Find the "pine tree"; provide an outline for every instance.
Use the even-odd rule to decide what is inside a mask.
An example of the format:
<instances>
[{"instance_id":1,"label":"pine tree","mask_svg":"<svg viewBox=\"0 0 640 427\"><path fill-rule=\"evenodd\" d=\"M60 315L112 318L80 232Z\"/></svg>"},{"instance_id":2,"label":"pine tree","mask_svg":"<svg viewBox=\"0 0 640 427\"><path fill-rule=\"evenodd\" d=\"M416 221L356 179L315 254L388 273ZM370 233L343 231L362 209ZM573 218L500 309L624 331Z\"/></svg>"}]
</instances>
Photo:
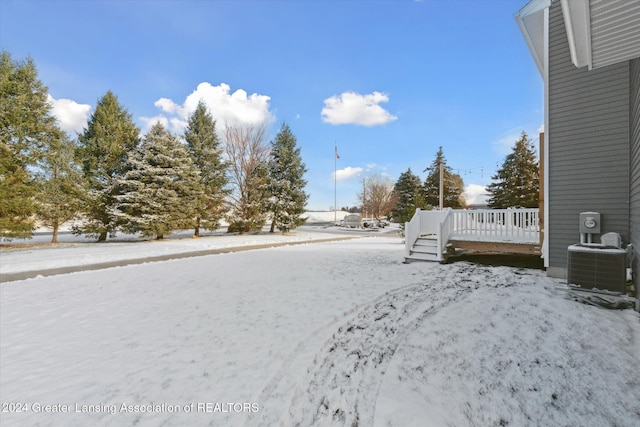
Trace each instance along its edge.
<instances>
[{"instance_id":1,"label":"pine tree","mask_svg":"<svg viewBox=\"0 0 640 427\"><path fill-rule=\"evenodd\" d=\"M417 208L426 209L426 202L423 193L423 189L420 177L414 174L409 167L406 172L402 173L395 184L393 192L396 203L391 213L394 221L404 226L404 223L410 221L414 214Z\"/></svg>"},{"instance_id":2,"label":"pine tree","mask_svg":"<svg viewBox=\"0 0 640 427\"><path fill-rule=\"evenodd\" d=\"M245 196L246 204L244 207L244 216L236 224L240 225L240 232L247 231L255 232L260 231L266 222L266 215L269 209L269 169L267 159L255 165L257 166L249 173L246 183L247 184Z\"/></svg>"},{"instance_id":3,"label":"pine tree","mask_svg":"<svg viewBox=\"0 0 640 427\"><path fill-rule=\"evenodd\" d=\"M78 216L81 210L83 197L86 193L82 172L75 159L76 144L70 140L64 132L59 131L57 136L50 140L39 162L36 177L38 185L38 192L36 198L37 216L42 225L52 228L52 243L57 243L58 232L60 225Z\"/></svg>"},{"instance_id":4,"label":"pine tree","mask_svg":"<svg viewBox=\"0 0 640 427\"><path fill-rule=\"evenodd\" d=\"M296 138L287 124L283 123L279 132L271 144L271 151L269 163L269 187L270 201L269 208L272 214L271 233L277 227L283 234L303 224L306 220L300 216L305 212L308 196L304 189L307 183L303 176L307 171L302 159Z\"/></svg>"},{"instance_id":5,"label":"pine tree","mask_svg":"<svg viewBox=\"0 0 640 427\"><path fill-rule=\"evenodd\" d=\"M55 120L51 113L51 107L47 100L47 89L38 78L36 66L31 59L24 61L13 61L9 53L3 50L0 56L0 238L7 239L18 237L31 237L34 226L33 216L35 209L33 198L37 189L29 168L34 166L40 157L45 143L56 134Z\"/></svg>"},{"instance_id":6,"label":"pine tree","mask_svg":"<svg viewBox=\"0 0 640 427\"><path fill-rule=\"evenodd\" d=\"M539 167L536 159L535 148L525 132L522 132L520 139L516 141L512 152L506 156L502 166L492 178L493 182L486 188L492 195L488 202L489 208L533 208L538 207L539 193Z\"/></svg>"},{"instance_id":7,"label":"pine tree","mask_svg":"<svg viewBox=\"0 0 640 427\"><path fill-rule=\"evenodd\" d=\"M204 103L200 101L195 111L189 118L188 125L184 133L184 137L196 165L200 172L201 182L204 190L197 207L197 214L194 235L199 236L201 227L208 230L214 230L218 228L220 219L224 216L227 179L226 174L226 165L222 158L222 148L216 132L216 123L208 112Z\"/></svg>"},{"instance_id":8,"label":"pine tree","mask_svg":"<svg viewBox=\"0 0 640 427\"><path fill-rule=\"evenodd\" d=\"M74 232L97 237L100 242L106 240L108 234L115 232L117 225L115 219L111 213L117 196L117 187L114 182L123 176L128 153L137 147L139 140L139 130L133 122L131 116L119 103L117 97L109 90L98 102L95 110L90 119L87 127L78 138L79 146L77 155L82 165L84 175L89 184L89 192L85 204L85 223Z\"/></svg>"},{"instance_id":9,"label":"pine tree","mask_svg":"<svg viewBox=\"0 0 640 427\"><path fill-rule=\"evenodd\" d=\"M141 145L127 157L127 171L121 179L117 179L120 195L115 196L116 202L111 213L117 217L123 231L130 233L140 232L143 237L155 237L159 239L177 229L190 228L194 225L197 212L197 202L203 191L200 173L194 164L188 149L159 123L156 123L144 137Z\"/></svg>"},{"instance_id":10,"label":"pine tree","mask_svg":"<svg viewBox=\"0 0 640 427\"><path fill-rule=\"evenodd\" d=\"M32 215L36 209L33 200L35 189L26 167L20 163L8 144L0 140L0 239L6 239L31 237L34 226Z\"/></svg>"},{"instance_id":11,"label":"pine tree","mask_svg":"<svg viewBox=\"0 0 640 427\"><path fill-rule=\"evenodd\" d=\"M424 188L426 203L431 206L439 206L440 166L442 163L444 172L443 177L443 203L444 207L457 208L463 207L462 198L464 190L464 184L462 179L459 174L454 174L449 166L447 166L442 147L440 147L432 164L424 171L430 171L424 183Z\"/></svg>"},{"instance_id":12,"label":"pine tree","mask_svg":"<svg viewBox=\"0 0 640 427\"><path fill-rule=\"evenodd\" d=\"M21 62L12 60L9 52L3 51L0 55L0 140L10 148L18 163L24 165L34 165L44 144L56 131L55 119L51 113L51 106L48 102L47 97L48 88L38 79L37 70L34 62L30 59Z\"/></svg>"}]
</instances>

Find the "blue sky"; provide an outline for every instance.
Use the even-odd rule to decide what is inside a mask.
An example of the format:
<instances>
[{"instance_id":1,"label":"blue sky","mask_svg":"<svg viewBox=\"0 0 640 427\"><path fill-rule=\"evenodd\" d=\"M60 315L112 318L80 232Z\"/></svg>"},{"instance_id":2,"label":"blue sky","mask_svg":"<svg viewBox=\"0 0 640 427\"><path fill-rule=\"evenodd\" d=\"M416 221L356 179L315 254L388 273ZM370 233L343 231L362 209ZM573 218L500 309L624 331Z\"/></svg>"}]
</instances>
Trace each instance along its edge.
<instances>
[{"instance_id":1,"label":"blue sky","mask_svg":"<svg viewBox=\"0 0 640 427\"><path fill-rule=\"evenodd\" d=\"M144 132L158 119L177 134L182 132L185 119L202 97L220 124L230 120L249 123L268 120L271 140L284 121L292 128L306 164L310 209L329 210L334 204L334 143L339 148L337 206L356 206L361 177L376 174L388 175L393 182L408 168L425 179L424 171L442 145L448 165L461 175L471 194L488 183L522 130L535 138L543 121L543 83L513 16L527 0L364 0L146 1L138 0L86 1L4 0L0 2L0 48L9 51L14 59L32 58L38 67L40 79L48 86L55 115L72 136L82 129L98 100L108 89L113 91Z\"/></svg>"}]
</instances>

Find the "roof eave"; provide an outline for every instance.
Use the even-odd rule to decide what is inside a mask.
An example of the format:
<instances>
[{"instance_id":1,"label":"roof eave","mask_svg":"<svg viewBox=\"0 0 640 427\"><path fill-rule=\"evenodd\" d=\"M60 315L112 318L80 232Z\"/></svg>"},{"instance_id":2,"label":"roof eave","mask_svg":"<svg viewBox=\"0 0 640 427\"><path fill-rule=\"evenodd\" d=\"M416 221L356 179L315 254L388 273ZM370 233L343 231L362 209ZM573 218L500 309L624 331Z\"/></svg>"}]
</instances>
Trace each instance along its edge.
<instances>
[{"instance_id":1,"label":"roof eave","mask_svg":"<svg viewBox=\"0 0 640 427\"><path fill-rule=\"evenodd\" d=\"M544 20L534 18L544 16L544 10L550 6L551 0L531 0L528 4L523 7L515 16L516 21L521 31L541 75L544 76L544 42Z\"/></svg>"}]
</instances>

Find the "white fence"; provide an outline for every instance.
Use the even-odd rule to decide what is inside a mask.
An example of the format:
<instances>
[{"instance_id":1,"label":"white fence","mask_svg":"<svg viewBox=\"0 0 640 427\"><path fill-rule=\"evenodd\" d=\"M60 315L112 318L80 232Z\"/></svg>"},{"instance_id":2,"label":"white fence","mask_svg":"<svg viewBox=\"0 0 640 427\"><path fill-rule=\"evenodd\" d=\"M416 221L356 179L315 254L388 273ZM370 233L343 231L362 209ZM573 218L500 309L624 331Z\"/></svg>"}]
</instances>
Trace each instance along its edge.
<instances>
[{"instance_id":1,"label":"white fence","mask_svg":"<svg viewBox=\"0 0 640 427\"><path fill-rule=\"evenodd\" d=\"M448 241L454 239L472 241L528 243L538 243L540 238L539 215L539 208L523 209L497 209L455 210L451 209L427 211L418 209L411 221L405 224L405 251L408 256L412 247L419 237L431 235L437 239L441 255L444 251Z\"/></svg>"}]
</instances>

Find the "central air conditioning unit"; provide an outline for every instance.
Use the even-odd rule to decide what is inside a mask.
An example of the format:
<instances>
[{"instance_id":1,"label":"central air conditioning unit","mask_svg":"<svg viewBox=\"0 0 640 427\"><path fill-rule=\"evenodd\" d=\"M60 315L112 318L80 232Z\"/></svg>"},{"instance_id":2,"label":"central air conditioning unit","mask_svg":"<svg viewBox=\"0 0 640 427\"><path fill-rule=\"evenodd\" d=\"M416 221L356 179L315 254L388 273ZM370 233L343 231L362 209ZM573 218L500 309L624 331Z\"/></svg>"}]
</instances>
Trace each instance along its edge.
<instances>
[{"instance_id":1,"label":"central air conditioning unit","mask_svg":"<svg viewBox=\"0 0 640 427\"><path fill-rule=\"evenodd\" d=\"M598 288L597 289L624 293L626 285L626 251L620 248L621 244L620 236L616 233L606 233L600 237L601 244L593 243L593 235L601 233L601 215L597 212L581 212L579 218L580 244L569 246L568 251L568 260L567 277L569 285L576 285L588 289Z\"/></svg>"},{"instance_id":2,"label":"central air conditioning unit","mask_svg":"<svg viewBox=\"0 0 640 427\"><path fill-rule=\"evenodd\" d=\"M609 246L593 245L581 245L573 245L568 248L568 264L567 277L569 285L576 285L586 289L592 289L594 288L616 292L625 293L626 279L626 250Z\"/></svg>"},{"instance_id":3,"label":"central air conditioning unit","mask_svg":"<svg viewBox=\"0 0 640 427\"><path fill-rule=\"evenodd\" d=\"M600 237L600 244L593 243L593 236L600 233L601 218L599 212L581 212L579 218L580 244L570 246L567 250L567 284L575 285L588 289L598 289L624 293L627 280L627 251L621 248L620 234L614 233L606 233Z\"/></svg>"}]
</instances>

